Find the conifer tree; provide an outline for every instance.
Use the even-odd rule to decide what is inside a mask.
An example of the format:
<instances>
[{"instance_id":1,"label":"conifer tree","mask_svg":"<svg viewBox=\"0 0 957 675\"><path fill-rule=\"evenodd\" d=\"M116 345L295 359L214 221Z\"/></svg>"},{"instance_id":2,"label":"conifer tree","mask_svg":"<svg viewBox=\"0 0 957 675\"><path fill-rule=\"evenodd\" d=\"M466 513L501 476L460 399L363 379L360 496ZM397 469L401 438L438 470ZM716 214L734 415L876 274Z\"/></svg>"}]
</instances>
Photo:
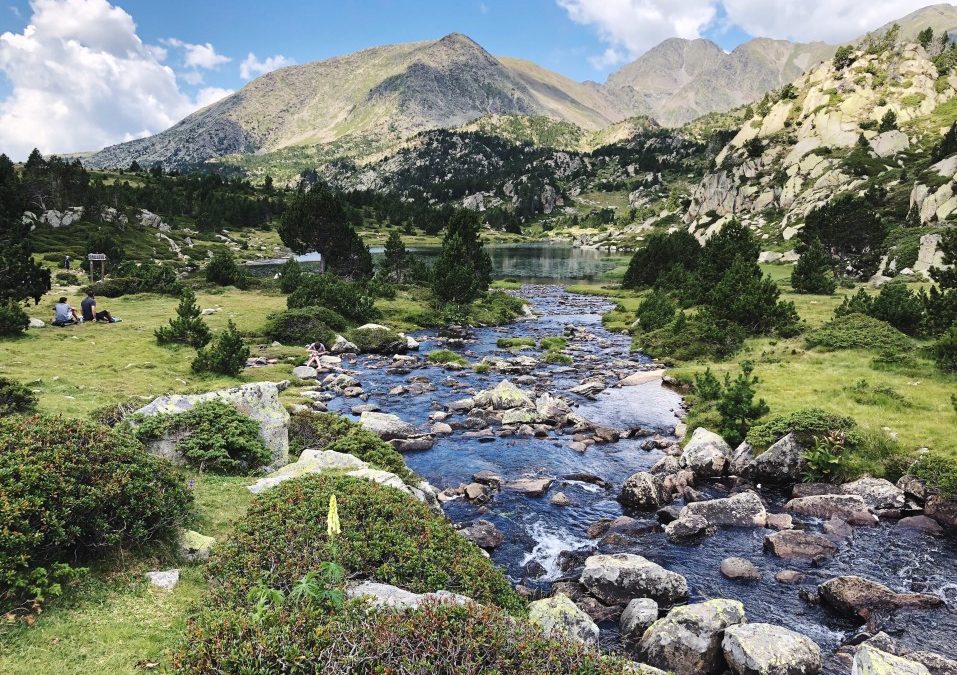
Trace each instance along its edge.
<instances>
[{"instance_id":1,"label":"conifer tree","mask_svg":"<svg viewBox=\"0 0 957 675\"><path fill-rule=\"evenodd\" d=\"M185 288L176 311L177 316L169 321L168 326L159 328L154 333L159 344L179 343L188 345L198 349L206 345L211 339L210 329L204 321L194 293L191 289Z\"/></svg>"},{"instance_id":2,"label":"conifer tree","mask_svg":"<svg viewBox=\"0 0 957 675\"><path fill-rule=\"evenodd\" d=\"M821 294L828 295L833 294L836 288L836 281L833 274L831 257L818 239L814 239L802 254L791 275L791 283L793 288L797 293L808 294Z\"/></svg>"},{"instance_id":3,"label":"conifer tree","mask_svg":"<svg viewBox=\"0 0 957 675\"><path fill-rule=\"evenodd\" d=\"M458 304L467 304L486 292L491 282L491 259L483 247L479 233L479 218L472 212L463 210L455 213L449 221L439 257L435 264L434 271L433 291L439 300Z\"/></svg>"}]
</instances>

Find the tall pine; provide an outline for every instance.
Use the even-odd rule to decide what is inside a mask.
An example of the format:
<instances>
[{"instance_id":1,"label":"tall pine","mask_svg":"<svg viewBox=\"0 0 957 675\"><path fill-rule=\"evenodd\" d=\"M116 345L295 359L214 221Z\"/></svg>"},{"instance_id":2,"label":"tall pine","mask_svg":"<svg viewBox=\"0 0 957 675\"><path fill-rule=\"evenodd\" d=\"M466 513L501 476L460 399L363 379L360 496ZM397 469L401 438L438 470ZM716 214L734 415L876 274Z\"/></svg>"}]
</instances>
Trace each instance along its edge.
<instances>
[{"instance_id":1,"label":"tall pine","mask_svg":"<svg viewBox=\"0 0 957 675\"><path fill-rule=\"evenodd\" d=\"M479 233L479 220L477 214L470 211L462 210L456 212L449 220L440 255L434 266L433 290L437 298L442 301L457 304L466 304L474 300L486 292L491 282L492 263L488 253L484 250Z\"/></svg>"}]
</instances>

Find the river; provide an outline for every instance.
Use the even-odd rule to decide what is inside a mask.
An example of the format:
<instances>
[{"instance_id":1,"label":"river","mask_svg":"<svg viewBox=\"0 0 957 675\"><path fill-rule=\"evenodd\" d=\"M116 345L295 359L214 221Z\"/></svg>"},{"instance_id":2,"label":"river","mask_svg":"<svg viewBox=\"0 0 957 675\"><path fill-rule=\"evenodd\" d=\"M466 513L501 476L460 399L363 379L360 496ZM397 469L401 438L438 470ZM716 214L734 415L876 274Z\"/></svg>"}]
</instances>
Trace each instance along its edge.
<instances>
[{"instance_id":1,"label":"river","mask_svg":"<svg viewBox=\"0 0 957 675\"><path fill-rule=\"evenodd\" d=\"M542 337L565 334L568 327L577 327L567 350L575 362L572 367L539 363L520 381L527 392L551 392L574 401L578 415L640 437L591 446L583 454L570 449L571 436L555 431L544 439L494 435L488 438L466 438L461 430L437 440L432 450L405 454L408 465L440 490L471 482L474 473L488 470L508 480L529 476L556 478L546 496L534 497L503 489L481 507L462 498L444 504L445 513L458 524L481 518L494 523L506 538L490 555L515 582L546 592L555 581L578 578L580 565L561 570L558 555L564 551L628 552L642 555L687 577L693 601L722 597L743 601L749 621L782 624L810 637L822 646L826 674L847 672L831 653L861 628L801 599L800 592L838 575L859 574L901 591L917 590L940 594L948 603L940 609L896 613L883 627L910 647L957 657L957 542L901 529L888 522L873 528L857 528L836 557L819 564L776 558L762 549L767 529L727 528L688 546L669 543L652 513L627 513L642 523L634 534L603 545L585 535L587 527L603 517L613 518L626 513L616 498L627 476L650 467L663 456L662 450L641 450L641 440L655 433L673 437L681 397L656 382L632 387L610 387L594 400L566 393L588 375L605 375L610 381L649 366L649 358L629 352L630 337L608 332L601 326L601 315L612 307L605 299L570 294L559 286L529 285L520 290L539 316L504 327L474 329L464 341L450 341L432 330L416 335L423 352L450 347L475 363L485 357L502 358L514 355L495 346L498 337ZM386 357L361 356L343 363L361 382L369 402L423 428L430 427L429 414L458 399L493 387L505 377L501 373L445 370L419 359L412 367L395 369ZM760 582L728 581L718 572L721 560L731 555L749 559L763 571ZM389 393L397 385L408 385L410 378L425 378L435 389L417 395ZM775 572L792 568L806 573L806 580L797 586L775 582ZM329 408L349 415L352 406L362 401L340 397L329 402ZM609 488L562 477L580 473L594 474L610 484ZM616 648L616 624L601 623L603 645ZM781 511L785 495L764 492L769 511ZM727 496L727 487L717 483L697 487L711 496ZM797 526L821 532L822 522L797 517ZM570 506L555 506L549 499L559 490L569 496ZM532 562L542 565L538 576L528 574ZM460 413L447 421L465 419ZM534 270L523 261L520 268Z\"/></svg>"}]
</instances>

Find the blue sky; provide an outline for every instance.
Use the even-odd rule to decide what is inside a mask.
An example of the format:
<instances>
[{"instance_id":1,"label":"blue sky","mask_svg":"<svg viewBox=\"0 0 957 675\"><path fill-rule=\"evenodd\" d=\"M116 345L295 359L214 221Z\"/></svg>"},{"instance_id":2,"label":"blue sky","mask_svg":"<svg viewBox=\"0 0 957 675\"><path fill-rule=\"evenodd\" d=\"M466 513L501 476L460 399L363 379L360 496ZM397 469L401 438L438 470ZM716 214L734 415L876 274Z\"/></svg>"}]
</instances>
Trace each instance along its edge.
<instances>
[{"instance_id":1,"label":"blue sky","mask_svg":"<svg viewBox=\"0 0 957 675\"><path fill-rule=\"evenodd\" d=\"M494 54L523 57L578 80L604 81L609 73L669 37L709 37L728 51L752 36L836 43L858 35L926 4L915 0L289 0L264 3L260 0L3 0L0 9L0 151L19 159L35 145L45 152L91 150L163 130L191 112L237 90L254 77L282 65L309 62L381 44L434 39L455 31L468 35Z\"/></svg>"}]
</instances>

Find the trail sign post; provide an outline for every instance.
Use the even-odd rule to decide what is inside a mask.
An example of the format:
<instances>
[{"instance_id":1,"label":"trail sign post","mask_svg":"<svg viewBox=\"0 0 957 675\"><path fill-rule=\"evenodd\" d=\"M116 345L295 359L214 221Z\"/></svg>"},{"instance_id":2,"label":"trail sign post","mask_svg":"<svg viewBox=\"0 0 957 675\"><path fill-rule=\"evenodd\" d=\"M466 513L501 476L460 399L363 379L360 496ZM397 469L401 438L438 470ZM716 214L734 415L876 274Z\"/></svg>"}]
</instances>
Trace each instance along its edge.
<instances>
[{"instance_id":1,"label":"trail sign post","mask_svg":"<svg viewBox=\"0 0 957 675\"><path fill-rule=\"evenodd\" d=\"M91 281L95 281L95 263L100 262L100 280L105 279L105 263L107 259L106 254L100 253L90 253L88 256L90 271L90 277Z\"/></svg>"}]
</instances>

